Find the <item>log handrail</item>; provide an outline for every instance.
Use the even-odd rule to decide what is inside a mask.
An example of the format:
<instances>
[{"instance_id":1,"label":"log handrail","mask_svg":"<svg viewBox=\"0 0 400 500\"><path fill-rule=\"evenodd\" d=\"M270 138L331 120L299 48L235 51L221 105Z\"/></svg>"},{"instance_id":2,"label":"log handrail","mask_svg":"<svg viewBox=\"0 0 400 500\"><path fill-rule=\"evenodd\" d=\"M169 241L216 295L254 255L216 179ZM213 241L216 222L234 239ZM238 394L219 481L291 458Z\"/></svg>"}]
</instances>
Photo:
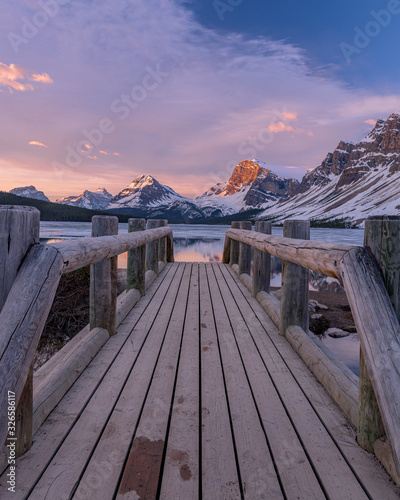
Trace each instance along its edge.
<instances>
[{"instance_id":1,"label":"log handrail","mask_svg":"<svg viewBox=\"0 0 400 500\"><path fill-rule=\"evenodd\" d=\"M0 313L0 401L0 442L5 443L8 430L8 406L7 401L8 391L15 393L15 404L17 405L22 394L45 323L55 296L58 285L62 275L140 247L163 238L167 238L167 261L173 262L173 250L172 229L167 226L158 228L125 234L92 238L87 238L43 245L39 244L34 245L26 256Z\"/></svg>"},{"instance_id":2,"label":"log handrail","mask_svg":"<svg viewBox=\"0 0 400 500\"><path fill-rule=\"evenodd\" d=\"M47 244L54 248L61 254L64 263L63 268L63 274L71 272L91 264L94 264L126 252L135 249L167 236L167 242L168 248L171 248L172 234L172 229L168 226L159 228L112 236L103 236L95 238L82 238L78 240L68 240L62 242ZM171 251L166 257L171 262Z\"/></svg>"},{"instance_id":3,"label":"log handrail","mask_svg":"<svg viewBox=\"0 0 400 500\"><path fill-rule=\"evenodd\" d=\"M359 337L369 375L371 379L382 417L387 435L392 446L394 461L400 474L400 325L386 289L380 269L369 251L364 247L341 244L335 244L309 240L301 240L268 235L247 230L229 229L226 234L223 262L229 263L230 239L246 244L282 259L302 266L324 275L336 278L344 285Z\"/></svg>"}]
</instances>

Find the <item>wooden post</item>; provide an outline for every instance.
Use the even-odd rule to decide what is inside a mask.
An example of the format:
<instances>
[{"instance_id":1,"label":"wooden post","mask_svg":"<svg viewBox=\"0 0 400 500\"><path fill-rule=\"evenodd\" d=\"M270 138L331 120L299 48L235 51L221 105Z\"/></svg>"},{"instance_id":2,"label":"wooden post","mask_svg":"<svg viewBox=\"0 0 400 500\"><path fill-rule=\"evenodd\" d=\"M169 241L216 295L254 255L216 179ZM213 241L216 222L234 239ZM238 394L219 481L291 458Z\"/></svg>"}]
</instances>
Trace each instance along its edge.
<instances>
[{"instance_id":1,"label":"wooden post","mask_svg":"<svg viewBox=\"0 0 400 500\"><path fill-rule=\"evenodd\" d=\"M167 249L166 247L167 243L167 239L168 238L164 237L159 240L159 261L166 263L167 261ZM160 220L160 227L164 227L168 225L168 220Z\"/></svg>"},{"instance_id":2,"label":"wooden post","mask_svg":"<svg viewBox=\"0 0 400 500\"><path fill-rule=\"evenodd\" d=\"M128 251L127 268L127 291L134 289L138 289L142 296L145 295L145 255L146 245ZM128 219L128 232L145 231L146 220L144 219Z\"/></svg>"},{"instance_id":3,"label":"wooden post","mask_svg":"<svg viewBox=\"0 0 400 500\"><path fill-rule=\"evenodd\" d=\"M251 269L251 254L252 248L250 245L239 242L239 276L244 273L250 275ZM240 224L240 229L245 230L252 230L252 225L251 221L241 221Z\"/></svg>"},{"instance_id":4,"label":"wooden post","mask_svg":"<svg viewBox=\"0 0 400 500\"><path fill-rule=\"evenodd\" d=\"M270 292L271 257L271 255L257 249L254 249L253 274L253 295L255 298L260 291ZM271 234L272 230L272 226L270 222L262 221L257 221L255 224L255 231L265 234Z\"/></svg>"},{"instance_id":5,"label":"wooden post","mask_svg":"<svg viewBox=\"0 0 400 500\"><path fill-rule=\"evenodd\" d=\"M282 272L281 305L280 334L284 336L287 328L292 325L299 326L308 333L309 325L309 270L299 265L284 261ZM289 220L284 222L283 231L283 236L289 238L301 239L306 240L310 239L310 222L303 220Z\"/></svg>"},{"instance_id":6,"label":"wooden post","mask_svg":"<svg viewBox=\"0 0 400 500\"><path fill-rule=\"evenodd\" d=\"M166 252L167 252L166 256L167 262L174 262L174 249L173 236L168 236L166 239L166 244L167 248Z\"/></svg>"},{"instance_id":7,"label":"wooden post","mask_svg":"<svg viewBox=\"0 0 400 500\"><path fill-rule=\"evenodd\" d=\"M40 212L35 207L23 206L2 206L0 208L0 311L2 310L22 262L32 246L39 243L40 223ZM16 456L21 456L29 449L32 443L33 390L33 367L32 365L16 411Z\"/></svg>"},{"instance_id":8,"label":"wooden post","mask_svg":"<svg viewBox=\"0 0 400 500\"><path fill-rule=\"evenodd\" d=\"M90 265L90 329L99 328L104 328L113 336L116 332L116 311L117 289L117 256L102 262ZM92 219L92 237L109 236L118 234L118 218L113 216L94 216Z\"/></svg>"},{"instance_id":9,"label":"wooden post","mask_svg":"<svg viewBox=\"0 0 400 500\"><path fill-rule=\"evenodd\" d=\"M159 240L150 243L146 245L146 270L153 270L157 275L158 273L159 249L160 245L159 244ZM165 226L165 220L149 219L147 222L147 229L152 229Z\"/></svg>"},{"instance_id":10,"label":"wooden post","mask_svg":"<svg viewBox=\"0 0 400 500\"><path fill-rule=\"evenodd\" d=\"M376 260L382 272L388 293L397 317L400 321L400 216L375 216L369 218L365 221L364 246L368 248ZM378 405L365 363L362 350L360 350L359 402L359 421L357 433L357 440L360 445L369 452L374 452L374 442L384 435L385 431Z\"/></svg>"},{"instance_id":11,"label":"wooden post","mask_svg":"<svg viewBox=\"0 0 400 500\"><path fill-rule=\"evenodd\" d=\"M231 241L230 256L230 265L238 264L239 260L239 242L234 240ZM231 223L232 230L233 229L240 229L240 222L235 221Z\"/></svg>"}]
</instances>

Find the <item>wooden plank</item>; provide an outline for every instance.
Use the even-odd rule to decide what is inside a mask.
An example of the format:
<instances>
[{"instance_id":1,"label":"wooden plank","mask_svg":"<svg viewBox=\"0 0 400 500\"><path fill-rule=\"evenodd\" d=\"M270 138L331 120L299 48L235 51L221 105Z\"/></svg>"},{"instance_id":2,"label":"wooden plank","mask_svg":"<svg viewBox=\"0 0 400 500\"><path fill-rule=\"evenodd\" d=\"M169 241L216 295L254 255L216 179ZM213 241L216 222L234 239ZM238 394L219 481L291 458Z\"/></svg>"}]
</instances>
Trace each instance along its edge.
<instances>
[{"instance_id":1,"label":"wooden plank","mask_svg":"<svg viewBox=\"0 0 400 500\"><path fill-rule=\"evenodd\" d=\"M133 289L137 289L141 295L145 295L145 246L144 246L128 251L127 268L127 291ZM146 223L145 219L128 219L128 232L144 231Z\"/></svg>"},{"instance_id":2,"label":"wooden plank","mask_svg":"<svg viewBox=\"0 0 400 500\"><path fill-rule=\"evenodd\" d=\"M262 492L267 498L276 499L284 498L265 435L249 385L232 330L231 324L211 265L206 267L217 330L218 341L220 348L222 364L229 404L235 443L240 471L240 477L245 498L258 498Z\"/></svg>"},{"instance_id":3,"label":"wooden plank","mask_svg":"<svg viewBox=\"0 0 400 500\"><path fill-rule=\"evenodd\" d=\"M128 441L128 455L118 489L117 499L126 497L125 495L135 498L156 498L161 481L161 470L168 428L170 411L174 395L175 381L179 359L191 273L192 264L186 264L176 301L170 314L170 319L158 361L136 430L130 446ZM120 415L125 413L126 427L131 429L131 436L133 433L132 410L126 411L123 400L117 406L116 410ZM183 457L183 475L187 479L196 471L191 471L188 460ZM134 381L136 385L143 385L140 371ZM100 496L96 493L96 497L106 500L110 496ZM132 390L126 396L132 398ZM109 476L106 481L114 483ZM175 450L178 454L180 450Z\"/></svg>"},{"instance_id":4,"label":"wooden plank","mask_svg":"<svg viewBox=\"0 0 400 500\"><path fill-rule=\"evenodd\" d=\"M219 266L213 265L218 283L234 332L235 337L246 371L268 441L272 456L284 490L285 498L294 500L299 498L320 500L325 497L301 443L289 418L254 342L242 315L242 310L248 315L249 305L244 302L237 290L233 296L229 286L231 280L229 275L223 275ZM264 489L263 485L259 484L258 498Z\"/></svg>"},{"instance_id":5,"label":"wooden plank","mask_svg":"<svg viewBox=\"0 0 400 500\"><path fill-rule=\"evenodd\" d=\"M261 332L256 343L264 347L264 351L260 347L260 352L270 352L275 347L282 357L282 361L287 369L291 372L313 408L323 423L326 429L345 459L370 495L375 500L381 500L383 495L392 500L400 496L400 488L397 489L388 481L389 477L376 462L371 454L366 453L356 442L356 435L355 431L343 414L332 402L331 398L309 370L305 369L303 361L294 351L286 339L280 336L277 329L271 320L265 313L259 303L253 299L250 293L240 285L237 279L227 267L226 269L238 285L239 290L246 299L259 322L264 326L265 332ZM281 376L278 366L276 376Z\"/></svg>"},{"instance_id":6,"label":"wooden plank","mask_svg":"<svg viewBox=\"0 0 400 500\"><path fill-rule=\"evenodd\" d=\"M393 450L396 469L400 474L400 366L399 362L400 354L400 326L384 284L383 279L377 266L370 254L364 247L346 253L341 263L343 281L356 326L369 376L372 383L387 434Z\"/></svg>"},{"instance_id":7,"label":"wooden plank","mask_svg":"<svg viewBox=\"0 0 400 500\"><path fill-rule=\"evenodd\" d=\"M231 290L241 302L242 313L248 329L251 333L277 390L307 454L315 472L328 498L364 499L368 498L349 465L345 461L342 455L297 383L285 362L275 348L258 317L251 313L253 308L260 307L248 291L235 280L236 286L232 283ZM229 279L229 270L225 268L222 273ZM245 302L252 304L252 308L246 306ZM334 410L335 406L331 402L330 409ZM303 371L307 369L303 363ZM241 299L239 292L243 292Z\"/></svg>"},{"instance_id":8,"label":"wooden plank","mask_svg":"<svg viewBox=\"0 0 400 500\"><path fill-rule=\"evenodd\" d=\"M116 311L117 289L117 257L113 257L90 266L90 329L99 328L108 330L109 335L114 335L116 331ZM92 238L118 234L118 218L114 216L92 216Z\"/></svg>"},{"instance_id":9,"label":"wooden plank","mask_svg":"<svg viewBox=\"0 0 400 500\"><path fill-rule=\"evenodd\" d=\"M284 336L288 327L293 325L300 326L304 331L308 332L309 324L309 278L310 274L309 270L301 266L291 262L283 261L282 274L281 301L280 335ZM310 240L310 222L302 220L288 220L284 222L283 231L283 237L305 240Z\"/></svg>"},{"instance_id":10,"label":"wooden plank","mask_svg":"<svg viewBox=\"0 0 400 500\"><path fill-rule=\"evenodd\" d=\"M53 243L46 245L52 248L56 248L62 256L64 261L63 273L68 273L91 264L96 263L128 251L142 246L166 236L168 238L172 238L172 230L169 226L160 228L132 233L125 233L114 236L105 236L97 238L80 238L77 240L69 240L58 243ZM172 258L171 253L168 257Z\"/></svg>"},{"instance_id":11,"label":"wooden plank","mask_svg":"<svg viewBox=\"0 0 400 500\"><path fill-rule=\"evenodd\" d=\"M163 278L159 288L157 282L153 285L121 326L117 335L110 338L102 349L75 383L70 390L37 432L33 446L24 456L19 459L18 466L25 472L19 476L17 493L13 498L24 498L28 491L36 484L48 465L52 463L57 451L68 437L75 424L82 425L79 421L80 417L84 418L85 410L94 393L99 389L107 398L103 402L102 411L94 410L94 420L96 426L86 423L89 434L98 432L99 418L107 418L107 409L114 399L118 397L118 387L122 386L128 373L121 377L124 366L132 365L137 354L140 350L153 320L163 303L166 294L170 289L177 270L177 266L169 266L168 272ZM7 478L3 474L1 478L0 497L7 488L6 482ZM81 434L85 435L85 426L83 425ZM71 458L76 456L73 450ZM84 445L78 440L79 446ZM111 384L115 387L114 393ZM101 388L106 388L104 393ZM55 498L59 498L57 493Z\"/></svg>"},{"instance_id":12,"label":"wooden plank","mask_svg":"<svg viewBox=\"0 0 400 500\"><path fill-rule=\"evenodd\" d=\"M200 414L199 410L200 398L200 364L199 297L199 273L198 264L193 264L181 351L173 405L164 467L162 473L162 481L160 493L160 498L165 500L176 499L196 499L199 493L199 461L200 457L199 442L199 436L200 432L199 423Z\"/></svg>"},{"instance_id":13,"label":"wooden plank","mask_svg":"<svg viewBox=\"0 0 400 500\"><path fill-rule=\"evenodd\" d=\"M168 297L161 307L142 350L132 370L109 420L80 481L75 496L85 498L89 495L97 499L106 498L112 498L117 486L118 482L129 448L135 428L153 373L155 364L157 360L167 327L182 275L184 265L175 266L178 271L169 287ZM150 310L145 318L135 327L135 337L140 331L147 332L153 320L153 314ZM114 438L118 428L118 441ZM101 479L94 482L93 477Z\"/></svg>"},{"instance_id":14,"label":"wooden plank","mask_svg":"<svg viewBox=\"0 0 400 500\"><path fill-rule=\"evenodd\" d=\"M228 404L221 363L212 304L207 277L205 264L199 264L200 288L200 323L201 345L201 409L202 413L201 424L201 448L202 494L203 499L218 498L241 499L241 494L233 441Z\"/></svg>"},{"instance_id":15,"label":"wooden plank","mask_svg":"<svg viewBox=\"0 0 400 500\"><path fill-rule=\"evenodd\" d=\"M258 249L254 249L253 276L253 296L256 297L259 292L264 292L269 293L270 289L271 261L271 256L265 252ZM271 234L272 230L272 225L270 222L262 221L255 221L255 231L265 234Z\"/></svg>"}]
</instances>

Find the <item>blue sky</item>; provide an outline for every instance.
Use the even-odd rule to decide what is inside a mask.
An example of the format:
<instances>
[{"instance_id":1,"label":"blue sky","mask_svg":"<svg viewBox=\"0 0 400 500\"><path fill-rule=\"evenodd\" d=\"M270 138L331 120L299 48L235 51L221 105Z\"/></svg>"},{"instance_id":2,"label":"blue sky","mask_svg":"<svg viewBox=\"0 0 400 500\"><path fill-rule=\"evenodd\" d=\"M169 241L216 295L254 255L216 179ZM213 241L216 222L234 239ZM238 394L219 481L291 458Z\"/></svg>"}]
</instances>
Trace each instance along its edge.
<instances>
[{"instance_id":1,"label":"blue sky","mask_svg":"<svg viewBox=\"0 0 400 500\"><path fill-rule=\"evenodd\" d=\"M213 184L227 180L237 162L257 157L282 176L301 178L307 169L315 168L341 139L357 141L370 131L375 120L400 111L400 74L397 55L399 51L400 1L264 2L253 0L192 0L40 0L5 0L0 5L0 190L32 184L53 199L104 186L115 195L141 173L150 174L182 194L193 197L209 189ZM348 54L346 58L341 47L344 42Z\"/></svg>"}]
</instances>

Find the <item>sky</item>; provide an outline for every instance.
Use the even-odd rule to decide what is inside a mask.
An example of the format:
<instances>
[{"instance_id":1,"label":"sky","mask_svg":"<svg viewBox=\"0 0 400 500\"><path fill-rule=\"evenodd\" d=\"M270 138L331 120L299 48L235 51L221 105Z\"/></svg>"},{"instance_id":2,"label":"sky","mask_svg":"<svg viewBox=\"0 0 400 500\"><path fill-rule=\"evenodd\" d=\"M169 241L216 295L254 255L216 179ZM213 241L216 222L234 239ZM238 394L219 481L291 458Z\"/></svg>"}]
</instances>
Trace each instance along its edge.
<instances>
[{"instance_id":1,"label":"sky","mask_svg":"<svg viewBox=\"0 0 400 500\"><path fill-rule=\"evenodd\" d=\"M141 174L150 174L182 195L195 198L216 183L226 181L238 162L255 158L266 163L280 176L301 179L307 169L316 168L341 139L358 142L373 128L376 119L385 119L393 112L400 112L400 67L397 56L400 48L400 0L338 0L334 2L282 0L278 3L258 0L40 0L2 0L0 7L0 191L33 184L52 200L103 187L115 195Z\"/></svg>"}]
</instances>

